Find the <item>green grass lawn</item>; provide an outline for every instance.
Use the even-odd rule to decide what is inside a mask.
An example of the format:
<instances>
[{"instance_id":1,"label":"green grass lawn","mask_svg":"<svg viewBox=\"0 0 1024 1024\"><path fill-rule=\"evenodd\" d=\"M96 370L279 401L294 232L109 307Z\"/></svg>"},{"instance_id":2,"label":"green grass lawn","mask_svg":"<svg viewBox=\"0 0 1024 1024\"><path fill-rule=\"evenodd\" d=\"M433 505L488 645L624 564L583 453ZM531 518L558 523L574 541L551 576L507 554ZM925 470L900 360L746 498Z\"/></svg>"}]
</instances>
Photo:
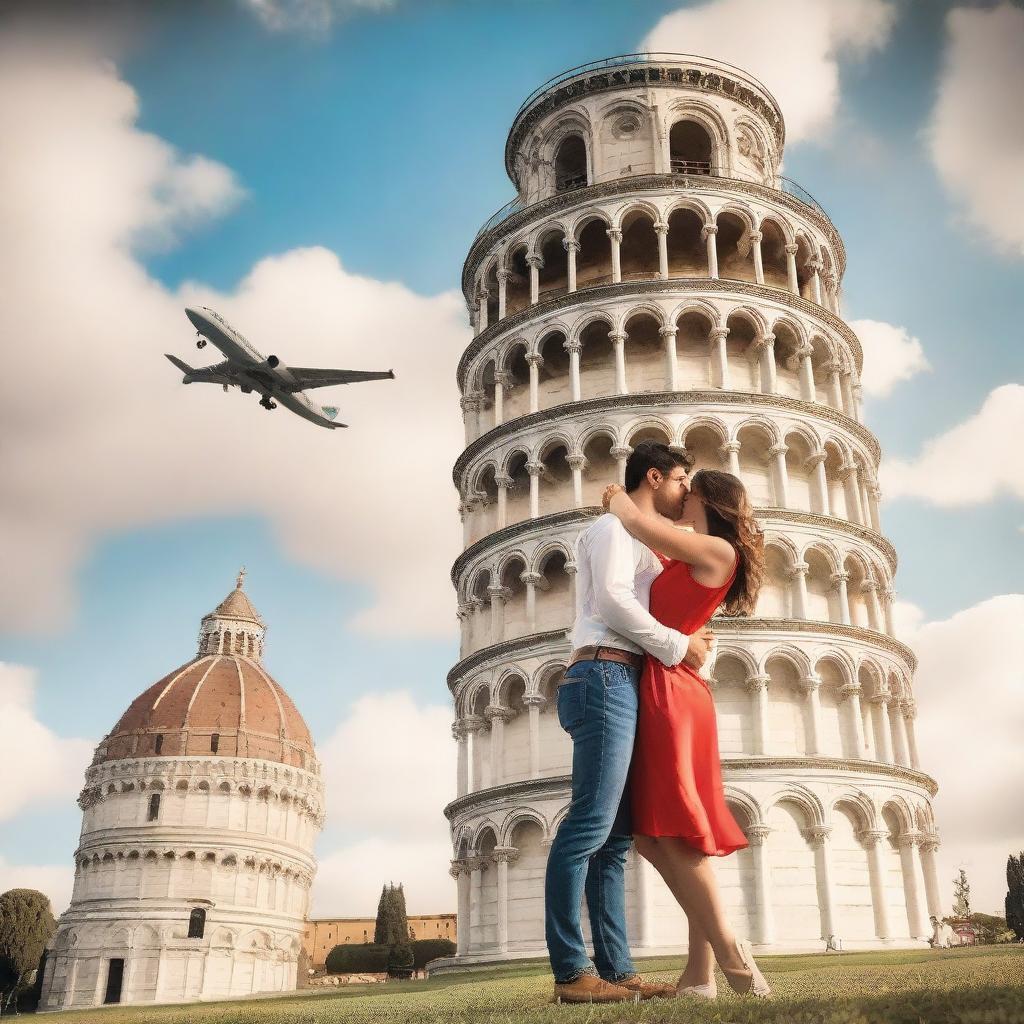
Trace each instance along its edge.
<instances>
[{"instance_id":1,"label":"green grass lawn","mask_svg":"<svg viewBox=\"0 0 1024 1024\"><path fill-rule=\"evenodd\" d=\"M390 1020L407 1024L600 1024L618 1022L686 1022L724 1024L935 1024L1016 1024L1024 1021L1024 946L992 946L944 951L906 951L758 957L758 961L777 995L769 1002L735 996L719 974L719 999L713 1002L656 999L633 1005L575 1006L550 1004L551 978L545 961L521 962L513 966L445 975L426 980L313 992L273 999L61 1013L60 1024L101 1021L152 1024L191 1021L219 1024L334 1024L381 1024ZM640 960L637 967L647 977L674 982L681 967L677 958Z\"/></svg>"}]
</instances>

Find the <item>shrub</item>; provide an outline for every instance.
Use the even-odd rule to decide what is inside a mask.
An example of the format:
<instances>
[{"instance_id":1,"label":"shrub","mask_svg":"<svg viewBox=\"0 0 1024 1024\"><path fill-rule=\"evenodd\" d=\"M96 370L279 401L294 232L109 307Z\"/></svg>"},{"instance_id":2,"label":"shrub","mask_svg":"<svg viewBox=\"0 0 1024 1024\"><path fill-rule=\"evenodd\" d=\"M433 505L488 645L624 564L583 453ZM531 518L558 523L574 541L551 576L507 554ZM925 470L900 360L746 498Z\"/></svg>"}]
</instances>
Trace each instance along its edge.
<instances>
[{"instance_id":1,"label":"shrub","mask_svg":"<svg viewBox=\"0 0 1024 1024\"><path fill-rule=\"evenodd\" d=\"M390 947L376 944L341 944L335 946L327 955L325 965L327 972L332 974L349 973L381 973L388 970Z\"/></svg>"},{"instance_id":2,"label":"shrub","mask_svg":"<svg viewBox=\"0 0 1024 1024\"><path fill-rule=\"evenodd\" d=\"M456 951L456 944L445 938L436 938L418 940L412 943L413 957L413 964L415 969L421 969L430 961L437 958L454 955Z\"/></svg>"}]
</instances>

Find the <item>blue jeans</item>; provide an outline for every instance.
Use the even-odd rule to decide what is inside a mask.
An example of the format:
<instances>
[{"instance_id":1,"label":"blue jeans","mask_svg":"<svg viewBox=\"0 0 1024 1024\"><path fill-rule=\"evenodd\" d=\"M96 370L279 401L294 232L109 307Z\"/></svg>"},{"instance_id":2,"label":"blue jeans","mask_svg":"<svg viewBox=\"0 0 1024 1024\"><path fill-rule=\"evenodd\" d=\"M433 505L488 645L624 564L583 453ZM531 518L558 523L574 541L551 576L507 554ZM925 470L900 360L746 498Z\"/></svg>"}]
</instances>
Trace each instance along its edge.
<instances>
[{"instance_id":1,"label":"blue jeans","mask_svg":"<svg viewBox=\"0 0 1024 1024\"><path fill-rule=\"evenodd\" d=\"M560 825L550 849L545 876L545 935L555 983L568 983L583 973L597 974L612 983L635 974L625 924L625 862L632 840L628 779L637 721L639 670L618 662L582 661L571 666L557 692L558 721L573 739L572 797L568 812ZM593 963L587 953L581 927L581 904L585 892L594 948Z\"/></svg>"}]
</instances>

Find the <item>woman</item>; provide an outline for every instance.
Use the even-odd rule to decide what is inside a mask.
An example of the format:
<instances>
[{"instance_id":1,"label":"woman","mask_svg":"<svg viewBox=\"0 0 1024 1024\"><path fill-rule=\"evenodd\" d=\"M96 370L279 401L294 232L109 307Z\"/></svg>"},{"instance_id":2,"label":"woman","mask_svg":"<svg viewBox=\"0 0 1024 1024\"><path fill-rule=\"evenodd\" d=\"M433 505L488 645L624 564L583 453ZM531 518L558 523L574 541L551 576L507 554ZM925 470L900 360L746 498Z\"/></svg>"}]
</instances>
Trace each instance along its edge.
<instances>
[{"instance_id":1,"label":"woman","mask_svg":"<svg viewBox=\"0 0 1024 1024\"><path fill-rule=\"evenodd\" d=\"M748 940L738 940L724 917L715 877L708 856L724 856L749 844L726 805L720 767L714 702L708 684L685 663L669 668L648 656L639 686L639 710L630 784L634 839L638 852L654 865L685 912L689 926L688 960L676 986L677 993L714 998L717 993L714 972L715 958L734 991L767 997L772 991L754 962ZM620 519L628 531L658 554L665 567L652 586L649 611L660 621L689 634L703 627L721 605L727 615L751 614L764 573L763 541L742 482L730 473L702 469L693 476L680 521L693 529L682 529L662 517L642 513L621 486L613 485L604 492L605 507Z\"/></svg>"}]
</instances>

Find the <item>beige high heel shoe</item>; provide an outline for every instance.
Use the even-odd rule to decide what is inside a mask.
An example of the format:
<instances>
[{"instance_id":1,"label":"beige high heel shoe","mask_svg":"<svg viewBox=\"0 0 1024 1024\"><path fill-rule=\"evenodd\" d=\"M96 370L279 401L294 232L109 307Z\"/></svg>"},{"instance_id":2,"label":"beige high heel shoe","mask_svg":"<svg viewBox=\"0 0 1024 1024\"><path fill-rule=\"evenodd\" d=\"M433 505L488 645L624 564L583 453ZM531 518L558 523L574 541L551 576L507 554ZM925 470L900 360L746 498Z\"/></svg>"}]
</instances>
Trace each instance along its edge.
<instances>
[{"instance_id":1,"label":"beige high heel shoe","mask_svg":"<svg viewBox=\"0 0 1024 1024\"><path fill-rule=\"evenodd\" d=\"M717 996L717 983L713 977L711 982L701 985L676 987L676 997L687 996L692 996L707 999L715 999Z\"/></svg>"},{"instance_id":2,"label":"beige high heel shoe","mask_svg":"<svg viewBox=\"0 0 1024 1024\"><path fill-rule=\"evenodd\" d=\"M737 939L737 948L745 968L751 972L751 981L750 988L742 994L763 998L771 997L772 989L754 960L749 940L745 939Z\"/></svg>"}]
</instances>

